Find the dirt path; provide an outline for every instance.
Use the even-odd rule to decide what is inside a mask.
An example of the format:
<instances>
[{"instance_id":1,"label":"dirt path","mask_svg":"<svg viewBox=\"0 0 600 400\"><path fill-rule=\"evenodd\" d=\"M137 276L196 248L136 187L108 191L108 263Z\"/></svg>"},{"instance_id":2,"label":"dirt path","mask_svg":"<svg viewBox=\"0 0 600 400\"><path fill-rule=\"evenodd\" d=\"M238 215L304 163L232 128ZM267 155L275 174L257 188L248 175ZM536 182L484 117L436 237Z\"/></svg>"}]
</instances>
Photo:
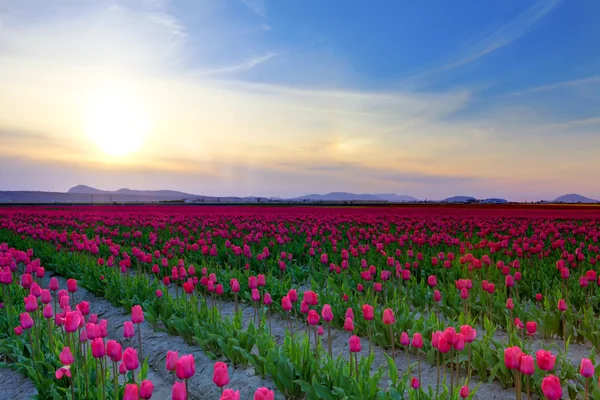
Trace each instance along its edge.
<instances>
[{"instance_id":1,"label":"dirt path","mask_svg":"<svg viewBox=\"0 0 600 400\"><path fill-rule=\"evenodd\" d=\"M153 381L155 389L152 400L171 400L172 375L165 368L166 351L171 350L179 351L179 355L193 354L196 366L196 374L188 381L190 393L189 399L218 399L221 393L212 381L214 360L209 359L203 352L196 347L188 345L181 337L169 335L163 332L154 332L152 326L145 322L141 324L143 352L149 363L148 378ZM123 309L115 307L103 298L99 298L80 287L75 296L77 302L84 300L90 302L90 312L97 314L99 318L108 320L108 339L118 340L124 348L129 347L137 348L137 336L130 339L123 339L123 324L131 318ZM230 383L227 387L240 391L241 399L253 399L253 394L258 387L265 386L275 390L272 381L262 379L254 374L253 369L234 369L230 366L229 371ZM61 288L66 288L66 279L55 274L58 280ZM48 280L52 275L48 273L46 279Z\"/></svg>"},{"instance_id":2,"label":"dirt path","mask_svg":"<svg viewBox=\"0 0 600 400\"><path fill-rule=\"evenodd\" d=\"M494 400L517 399L514 389L505 389L497 382L491 383L482 383L473 399L486 400ZM436 366L428 364L424 357L417 357L411 354L411 363L414 377L418 376L417 365L417 360L420 360L421 368L421 387L426 388L430 386L435 390L437 378ZM348 359L349 339L351 335L347 332L332 328L332 350L334 358L341 354ZM271 321L272 335L278 343L282 343L285 337L288 321L277 315L271 315ZM382 367L387 370L387 361L385 355L386 350L376 345L372 345L375 356L373 367L375 369ZM222 317L233 317L235 303L217 300L215 303ZM408 364L406 353L397 350L395 360L398 370L402 373L407 370ZM254 308L246 304L240 304L240 309L243 314L243 322L245 327L253 320ZM360 338L363 350L359 355L368 356L369 342L367 338ZM479 381L472 377L469 387L474 388ZM466 373L461 373L459 382L463 382L466 377ZM389 382L384 378L382 387L389 387ZM306 332L306 324L300 323L302 332ZM322 338L322 343L326 343L326 333ZM390 350L387 355L392 355ZM210 305L211 299L207 299Z\"/></svg>"},{"instance_id":3,"label":"dirt path","mask_svg":"<svg viewBox=\"0 0 600 400\"><path fill-rule=\"evenodd\" d=\"M37 395L37 391L31 381L23 375L17 372L4 368L0 368L0 400L19 400L30 399Z\"/></svg>"}]
</instances>

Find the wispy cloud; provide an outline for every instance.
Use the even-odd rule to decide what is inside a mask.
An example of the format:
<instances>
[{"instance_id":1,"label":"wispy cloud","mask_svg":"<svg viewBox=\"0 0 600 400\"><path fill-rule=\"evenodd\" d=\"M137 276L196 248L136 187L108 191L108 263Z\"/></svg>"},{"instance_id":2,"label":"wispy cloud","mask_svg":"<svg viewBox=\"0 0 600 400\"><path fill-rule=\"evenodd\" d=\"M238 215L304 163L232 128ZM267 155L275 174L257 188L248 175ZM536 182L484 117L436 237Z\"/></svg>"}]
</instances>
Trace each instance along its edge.
<instances>
[{"instance_id":1,"label":"wispy cloud","mask_svg":"<svg viewBox=\"0 0 600 400\"><path fill-rule=\"evenodd\" d=\"M595 76L553 83L551 84L539 86L520 91L510 93L509 95L514 95L514 96L534 93L554 90L559 89L572 89L586 87L600 84L600 74Z\"/></svg>"},{"instance_id":2,"label":"wispy cloud","mask_svg":"<svg viewBox=\"0 0 600 400\"><path fill-rule=\"evenodd\" d=\"M244 5L251 9L254 13L263 18L268 19L266 12L266 7L265 0L241 0Z\"/></svg>"},{"instance_id":3,"label":"wispy cloud","mask_svg":"<svg viewBox=\"0 0 600 400\"><path fill-rule=\"evenodd\" d=\"M250 70L256 66L266 62L284 53L269 52L263 55L252 57L239 64L224 67L206 71L201 74L206 75L214 75L232 73L240 72Z\"/></svg>"},{"instance_id":4,"label":"wispy cloud","mask_svg":"<svg viewBox=\"0 0 600 400\"><path fill-rule=\"evenodd\" d=\"M519 14L509 22L485 37L469 48L466 52L460 53L458 57L438 67L431 68L413 75L410 79L415 79L419 77L436 73L466 65L506 46L528 33L536 24L557 7L562 0L539 0Z\"/></svg>"},{"instance_id":5,"label":"wispy cloud","mask_svg":"<svg viewBox=\"0 0 600 400\"><path fill-rule=\"evenodd\" d=\"M589 137L584 143L571 139L574 131L594 128L595 119L575 120L553 128L555 143L549 143L542 117L531 122L529 105L517 98L510 98L515 108L501 115L496 104L484 119L467 113L450 121L445 118L469 107L473 102L473 91L460 89L429 92L403 89L379 91L332 81L329 75L309 87L291 83L294 77L323 62L321 55L291 43L286 56L301 53L303 62L278 70L278 62L268 63L281 78L269 84L244 80L244 72L265 64L282 54L271 51L267 43L252 42L258 35L246 34L257 21L232 28L216 17L224 10L199 15L204 23L199 34L169 12L168 3L148 0L110 0L117 8L101 3L92 10L73 1L56 0L79 5L74 14L53 13L51 18L9 18L0 27L0 126L6 128L0 135L11 146L3 146L0 157L21 157L28 166L19 178L41 183L34 171L44 169L45 189L54 175L54 186L88 183L106 187L135 185L152 188L168 184L189 192L206 193L285 195L319 191L401 192L421 197L435 197L442 185L451 185L452 192L484 187L492 193L513 189L516 181L500 181L496 178L512 176L533 180L552 175L583 188L595 178L594 173L600 166L593 147L599 140ZM127 94L149 120L149 128L138 151L126 157L111 159L94 146L85 131L84 116L99 88ZM536 11L502 34L513 41L550 11L537 2ZM252 48L258 56L206 73L233 56L242 58ZM562 164L587 165L575 178L559 168L556 162L559 156ZM487 53L508 40L501 37L487 42ZM58 169L47 168L59 159L69 159ZM5 172L1 178L14 183L18 180ZM190 47L199 52L189 61ZM152 6L128 6L149 1ZM206 2L217 8L220 2Z\"/></svg>"}]
</instances>

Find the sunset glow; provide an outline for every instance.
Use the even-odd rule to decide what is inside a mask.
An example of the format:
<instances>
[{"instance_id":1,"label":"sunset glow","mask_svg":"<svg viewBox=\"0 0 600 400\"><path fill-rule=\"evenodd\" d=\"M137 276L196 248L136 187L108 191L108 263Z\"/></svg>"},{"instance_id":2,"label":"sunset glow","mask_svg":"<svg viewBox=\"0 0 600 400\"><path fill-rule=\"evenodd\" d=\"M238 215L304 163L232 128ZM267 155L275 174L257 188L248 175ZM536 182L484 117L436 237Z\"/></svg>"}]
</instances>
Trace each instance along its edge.
<instances>
[{"instance_id":1,"label":"sunset glow","mask_svg":"<svg viewBox=\"0 0 600 400\"><path fill-rule=\"evenodd\" d=\"M133 186L145 189L171 188L199 194L289 196L336 191L409 194L418 198L438 199L458 194L526 200L551 199L565 193L580 193L600 199L597 150L600 146L600 78L597 73L599 26L585 17L599 13L600 4L543 0L519 2L492 1L484 13L476 1L465 4L452 27L444 16L455 12L455 4L438 0L434 5L385 3L379 10L362 4L342 10L319 2L221 1L170 1L120 0L92 3L59 0L51 5L34 1L0 2L8 13L0 21L0 157L5 170L19 170L19 176L1 175L0 186L6 189L62 191L81 183L108 189ZM346 21L356 21L356 29L347 29ZM560 53L560 62L551 58Z\"/></svg>"}]
</instances>

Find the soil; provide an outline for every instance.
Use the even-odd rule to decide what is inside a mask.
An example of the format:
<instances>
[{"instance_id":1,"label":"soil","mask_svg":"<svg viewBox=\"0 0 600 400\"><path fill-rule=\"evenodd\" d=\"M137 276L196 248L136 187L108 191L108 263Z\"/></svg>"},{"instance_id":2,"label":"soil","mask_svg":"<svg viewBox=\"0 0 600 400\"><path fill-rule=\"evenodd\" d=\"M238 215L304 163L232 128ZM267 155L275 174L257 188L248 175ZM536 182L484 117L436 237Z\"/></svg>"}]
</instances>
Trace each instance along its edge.
<instances>
[{"instance_id":1,"label":"soil","mask_svg":"<svg viewBox=\"0 0 600 400\"><path fill-rule=\"evenodd\" d=\"M193 353L196 365L196 373L189 381L190 399L219 399L220 391L212 381L213 366L215 361L210 359L199 349L184 342L182 338L153 330L152 326L145 322L141 325L143 351L150 365L147 378L153 381L155 389L152 398L156 400L167 400L171 398L171 388L174 381L172 374L164 369L167 350L176 350L181 355ZM124 348L129 347L138 348L137 337L129 339L123 338L123 323L131 319L126 311L111 304L105 299L99 298L80 287L74 297L77 302L84 300L90 302L90 312L97 314L99 318L108 320L108 340L114 339L120 342ZM241 399L252 399L254 392L258 387L265 386L276 392L276 398L283 398L270 379L262 379L254 373L252 368L235 368L229 367L230 384L226 387L241 391ZM36 394L33 384L21 374L5 369L0 369L0 400L31 398ZM481 382L474 399L487 400L516 399L515 389L504 389L498 382L486 383ZM418 357L411 353L410 362L413 376L417 377L417 360L421 365L421 388L431 387L435 389L437 377L436 367L427 363L424 357ZM334 358L340 355L348 359L348 342L350 333L332 328L332 349ZM277 315L271 315L271 332L278 344L283 342L288 324L286 320ZM590 349L587 345L572 344L569 349L568 357L577 365L582 358L590 355ZM386 350L373 344L374 359L373 368L383 367L387 370ZM538 339L533 341L533 351L543 347L556 346L555 353L562 348L563 342L559 340L542 340ZM234 302L216 300L216 305L223 317L231 317L234 313ZM254 319L254 309L249 304L239 304L245 327ZM400 373L406 371L409 365L406 354L397 348L395 361ZM369 344L368 339L361 338L363 356L367 355ZM307 325L300 321L293 321L295 327L299 327L301 332L307 332ZM56 275L61 287L66 287L66 279ZM495 334L495 339L502 340L507 336L500 331ZM473 388L480 382L472 376L469 387ZM390 384L385 376L382 382L382 390ZM321 337L323 346L326 347L327 333ZM464 371L461 371L461 385L466 377ZM44 284L54 275L47 273ZM174 296L175 289L170 286L170 293ZM5 394L6 387L9 391Z\"/></svg>"},{"instance_id":2,"label":"soil","mask_svg":"<svg viewBox=\"0 0 600 400\"><path fill-rule=\"evenodd\" d=\"M0 368L0 400L20 400L32 398L32 397L37 395L37 391L31 381L22 374L5 368Z\"/></svg>"},{"instance_id":3,"label":"soil","mask_svg":"<svg viewBox=\"0 0 600 400\"><path fill-rule=\"evenodd\" d=\"M152 380L154 385L153 400L171 400L171 389L174 381L171 373L166 370L165 365L167 351L172 350L178 351L180 356L193 353L196 367L195 375L188 380L189 399L219 399L220 391L212 381L214 360L209 359L203 352L196 347L188 345L181 337L169 335L163 332L155 332L150 324L144 321L141 325L143 356L148 359L149 366L147 379ZM99 298L80 287L75 294L76 303L84 300L90 302L90 313L96 313L100 319L108 319L108 335L107 340L116 340L122 344L123 348L130 347L138 349L137 331L139 327L135 326L137 336L127 339L123 338L123 323L130 320L129 314L122 309L114 306L104 299ZM234 368L230 367L229 372L230 383L226 387L240 391L241 399L252 399L256 389L263 386L274 390L273 382L254 375L253 369ZM66 279L56 275L61 288L66 288ZM46 281L53 275L47 273Z\"/></svg>"}]
</instances>

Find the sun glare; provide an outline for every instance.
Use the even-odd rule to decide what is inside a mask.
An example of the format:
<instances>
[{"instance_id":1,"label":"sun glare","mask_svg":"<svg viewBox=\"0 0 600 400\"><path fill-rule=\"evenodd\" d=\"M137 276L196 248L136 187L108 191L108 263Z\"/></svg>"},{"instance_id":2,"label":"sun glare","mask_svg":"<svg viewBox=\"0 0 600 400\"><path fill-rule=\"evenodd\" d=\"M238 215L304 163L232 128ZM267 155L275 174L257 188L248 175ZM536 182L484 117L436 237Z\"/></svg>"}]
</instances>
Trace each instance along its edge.
<instances>
[{"instance_id":1,"label":"sun glare","mask_svg":"<svg viewBox=\"0 0 600 400\"><path fill-rule=\"evenodd\" d=\"M93 95L86 115L85 128L87 135L98 147L104 154L112 156L123 156L131 154L140 148L147 133L148 128L147 119L140 101L130 94L125 92L104 90Z\"/></svg>"}]
</instances>

